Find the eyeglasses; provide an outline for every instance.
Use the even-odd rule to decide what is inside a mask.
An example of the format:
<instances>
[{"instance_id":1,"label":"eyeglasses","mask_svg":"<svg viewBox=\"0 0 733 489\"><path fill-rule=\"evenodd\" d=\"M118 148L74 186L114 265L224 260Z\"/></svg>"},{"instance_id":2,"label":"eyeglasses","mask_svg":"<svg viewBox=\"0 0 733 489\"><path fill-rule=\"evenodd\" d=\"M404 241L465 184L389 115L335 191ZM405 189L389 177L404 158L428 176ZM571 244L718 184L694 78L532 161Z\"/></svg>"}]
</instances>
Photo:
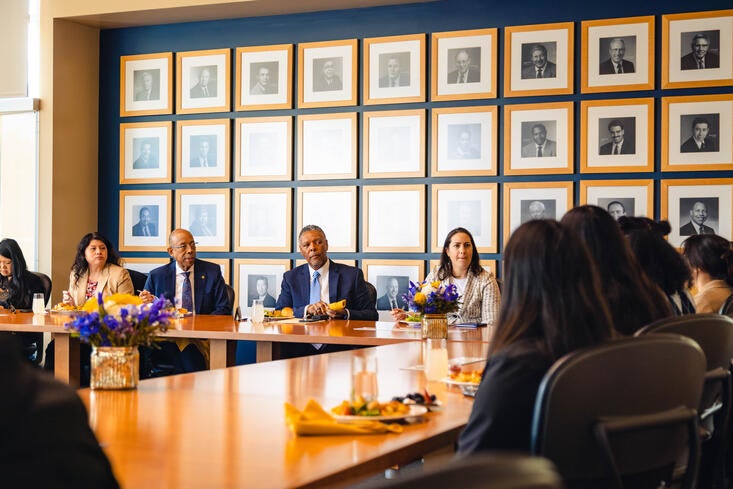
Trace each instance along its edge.
<instances>
[{"instance_id":1,"label":"eyeglasses","mask_svg":"<svg viewBox=\"0 0 733 489\"><path fill-rule=\"evenodd\" d=\"M188 243L185 243L175 246L170 247L175 250L184 250L188 248L189 247L194 250L195 250L198 243L199 242L192 242Z\"/></svg>"}]
</instances>

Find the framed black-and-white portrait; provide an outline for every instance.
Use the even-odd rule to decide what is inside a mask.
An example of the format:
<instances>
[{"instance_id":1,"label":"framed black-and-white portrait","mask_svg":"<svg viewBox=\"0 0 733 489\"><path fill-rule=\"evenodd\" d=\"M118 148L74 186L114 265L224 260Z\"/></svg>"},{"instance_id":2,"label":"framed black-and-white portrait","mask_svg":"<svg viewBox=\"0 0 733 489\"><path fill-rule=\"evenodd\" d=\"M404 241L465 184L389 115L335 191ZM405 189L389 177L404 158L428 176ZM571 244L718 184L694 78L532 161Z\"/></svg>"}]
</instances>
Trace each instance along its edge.
<instances>
[{"instance_id":1,"label":"framed black-and-white portrait","mask_svg":"<svg viewBox=\"0 0 733 489\"><path fill-rule=\"evenodd\" d=\"M236 90L235 107L236 111L287 109L292 108L292 82L293 48L291 44L278 45L242 47L236 48Z\"/></svg>"},{"instance_id":2,"label":"framed black-and-white portrait","mask_svg":"<svg viewBox=\"0 0 733 489\"><path fill-rule=\"evenodd\" d=\"M291 252L292 206L292 190L288 188L236 188L235 193L235 228L234 251L243 252Z\"/></svg>"},{"instance_id":3,"label":"framed black-and-white portrait","mask_svg":"<svg viewBox=\"0 0 733 489\"><path fill-rule=\"evenodd\" d=\"M171 52L125 56L120 57L120 117L144 115L169 114L173 113L173 56Z\"/></svg>"},{"instance_id":4,"label":"framed black-and-white portrait","mask_svg":"<svg viewBox=\"0 0 733 489\"><path fill-rule=\"evenodd\" d=\"M414 34L397 36L364 39L364 105L392 103L425 102L425 34Z\"/></svg>"},{"instance_id":5,"label":"framed black-and-white portrait","mask_svg":"<svg viewBox=\"0 0 733 489\"><path fill-rule=\"evenodd\" d=\"M148 275L153 269L166 265L170 262L170 257L166 255L165 257L157 257L153 258L147 257L142 258L140 257L123 257L124 265L125 268L137 271Z\"/></svg>"},{"instance_id":6,"label":"framed black-and-white portrait","mask_svg":"<svg viewBox=\"0 0 733 489\"><path fill-rule=\"evenodd\" d=\"M431 100L437 101L495 98L497 94L497 28L441 32L432 34L431 93Z\"/></svg>"},{"instance_id":7,"label":"framed black-and-white portrait","mask_svg":"<svg viewBox=\"0 0 733 489\"><path fill-rule=\"evenodd\" d=\"M170 190L120 190L119 210L120 214L119 229L120 251L163 251L167 249L168 235L171 229L171 199L172 195Z\"/></svg>"},{"instance_id":8,"label":"framed black-and-white portrait","mask_svg":"<svg viewBox=\"0 0 733 489\"><path fill-rule=\"evenodd\" d=\"M360 262L366 280L375 286L377 293L377 311L389 311L395 308L407 310L407 304L402 295L407 293L409 282L418 283L424 279L424 262L420 260L379 260L367 259Z\"/></svg>"},{"instance_id":9,"label":"framed black-and-white portrait","mask_svg":"<svg viewBox=\"0 0 733 489\"><path fill-rule=\"evenodd\" d=\"M344 106L356 106L357 96L357 39L304 43L298 45L298 108Z\"/></svg>"},{"instance_id":10,"label":"framed black-and-white portrait","mask_svg":"<svg viewBox=\"0 0 733 489\"><path fill-rule=\"evenodd\" d=\"M573 172L573 102L557 102L555 103L515 105L505 105L505 153L504 174L509 175L542 174L564 174Z\"/></svg>"},{"instance_id":11,"label":"framed black-and-white portrait","mask_svg":"<svg viewBox=\"0 0 733 489\"><path fill-rule=\"evenodd\" d=\"M425 109L420 109L406 110L367 112L363 113L363 141L364 167L363 174L364 178L392 178L421 177L425 176Z\"/></svg>"},{"instance_id":12,"label":"framed black-and-white portrait","mask_svg":"<svg viewBox=\"0 0 733 489\"><path fill-rule=\"evenodd\" d=\"M197 249L201 251L230 251L230 189L208 189L176 189L176 227L188 229L197 243Z\"/></svg>"},{"instance_id":13,"label":"framed black-and-white portrait","mask_svg":"<svg viewBox=\"0 0 733 489\"><path fill-rule=\"evenodd\" d=\"M318 114L301 115L297 117L298 124L298 180L341 179L356 178L356 152L357 148L356 119L356 113Z\"/></svg>"},{"instance_id":14,"label":"framed black-and-white portrait","mask_svg":"<svg viewBox=\"0 0 733 489\"><path fill-rule=\"evenodd\" d=\"M322 228L328 240L330 252L356 252L357 191L355 186L311 187L301 187L297 189L298 210L297 217L297 230L306 225L315 224Z\"/></svg>"},{"instance_id":15,"label":"framed black-and-white portrait","mask_svg":"<svg viewBox=\"0 0 733 489\"><path fill-rule=\"evenodd\" d=\"M171 183L172 129L172 122L161 122L125 123L120 125L120 184L147 183Z\"/></svg>"},{"instance_id":16,"label":"framed black-and-white portrait","mask_svg":"<svg viewBox=\"0 0 733 489\"><path fill-rule=\"evenodd\" d=\"M662 15L662 89L712 86L725 86L733 83L733 10L712 11Z\"/></svg>"},{"instance_id":17,"label":"framed black-and-white portrait","mask_svg":"<svg viewBox=\"0 0 733 489\"><path fill-rule=\"evenodd\" d=\"M228 182L230 178L230 119L200 119L180 121L176 123L177 131L176 182Z\"/></svg>"},{"instance_id":18,"label":"framed black-and-white portrait","mask_svg":"<svg viewBox=\"0 0 733 489\"><path fill-rule=\"evenodd\" d=\"M468 183L464 184L432 184L432 224L431 251L441 253L443 244L448 233L453 229L459 227L466 229L473 235L478 253L496 253L498 248L498 241L496 233L498 218L498 183Z\"/></svg>"},{"instance_id":19,"label":"framed black-and-white portrait","mask_svg":"<svg viewBox=\"0 0 733 489\"><path fill-rule=\"evenodd\" d=\"M176 53L177 90L176 105L177 113L185 114L196 113L228 112L231 106L230 99L230 48Z\"/></svg>"},{"instance_id":20,"label":"framed black-and-white portrait","mask_svg":"<svg viewBox=\"0 0 733 489\"><path fill-rule=\"evenodd\" d=\"M239 308L248 317L253 299L262 299L265 308L274 308L281 289L283 274L290 269L290 260L284 259L234 259L234 286Z\"/></svg>"},{"instance_id":21,"label":"framed black-and-white portrait","mask_svg":"<svg viewBox=\"0 0 733 489\"><path fill-rule=\"evenodd\" d=\"M364 252L425 252L425 185L418 185L370 186L363 187L364 227L362 231L364 238Z\"/></svg>"},{"instance_id":22,"label":"framed black-and-white portrait","mask_svg":"<svg viewBox=\"0 0 733 489\"><path fill-rule=\"evenodd\" d=\"M572 22L564 23L520 26L506 26L505 31L505 62L507 67L504 71L504 97L569 94L573 93L573 40L574 26Z\"/></svg>"},{"instance_id":23,"label":"framed black-and-white portrait","mask_svg":"<svg viewBox=\"0 0 733 489\"><path fill-rule=\"evenodd\" d=\"M491 176L497 174L497 106L483 106L481 107L462 107L436 108L432 110L432 157L431 176Z\"/></svg>"},{"instance_id":24,"label":"framed black-and-white portrait","mask_svg":"<svg viewBox=\"0 0 733 489\"><path fill-rule=\"evenodd\" d=\"M653 217L654 182L650 179L642 180L585 180L580 182L580 198L579 205L595 205L606 209L617 221L621 216L636 217Z\"/></svg>"},{"instance_id":25,"label":"framed black-and-white portrait","mask_svg":"<svg viewBox=\"0 0 733 489\"><path fill-rule=\"evenodd\" d=\"M613 92L640 90L650 90L654 88L654 16L637 17L582 21L582 46L581 89L582 93Z\"/></svg>"},{"instance_id":26,"label":"framed black-and-white portrait","mask_svg":"<svg viewBox=\"0 0 733 489\"><path fill-rule=\"evenodd\" d=\"M728 170L733 162L733 94L667 97L662 99L662 137L661 166L662 171Z\"/></svg>"},{"instance_id":27,"label":"framed black-and-white portrait","mask_svg":"<svg viewBox=\"0 0 733 489\"><path fill-rule=\"evenodd\" d=\"M654 98L638 98L636 99L621 99L581 101L581 159L580 164L582 173L631 172L649 172L654 170Z\"/></svg>"},{"instance_id":28,"label":"framed black-and-white portrait","mask_svg":"<svg viewBox=\"0 0 733 489\"><path fill-rule=\"evenodd\" d=\"M292 116L273 116L271 117L243 118L235 119L235 156L236 168L235 181L259 181L292 180Z\"/></svg>"},{"instance_id":29,"label":"framed black-and-white portrait","mask_svg":"<svg viewBox=\"0 0 733 489\"><path fill-rule=\"evenodd\" d=\"M729 239L732 231L733 187L733 179L678 179L678 180L661 180L661 218L669 220L672 230L668 237L670 243L679 247L684 239L693 234L717 234Z\"/></svg>"},{"instance_id":30,"label":"framed black-and-white portrait","mask_svg":"<svg viewBox=\"0 0 733 489\"><path fill-rule=\"evenodd\" d=\"M504 245L508 241L510 234L523 223L533 219L553 219L560 220L564 214L573 206L573 182L506 182L503 187L503 227Z\"/></svg>"}]
</instances>

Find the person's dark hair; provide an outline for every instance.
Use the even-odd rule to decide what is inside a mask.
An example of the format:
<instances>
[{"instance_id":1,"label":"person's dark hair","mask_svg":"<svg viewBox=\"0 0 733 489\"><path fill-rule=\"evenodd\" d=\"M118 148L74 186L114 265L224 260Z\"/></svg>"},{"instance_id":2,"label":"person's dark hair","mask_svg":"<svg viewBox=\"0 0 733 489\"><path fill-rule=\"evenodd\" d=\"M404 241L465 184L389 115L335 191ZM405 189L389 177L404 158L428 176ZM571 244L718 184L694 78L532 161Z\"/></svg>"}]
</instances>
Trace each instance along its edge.
<instances>
[{"instance_id":1,"label":"person's dark hair","mask_svg":"<svg viewBox=\"0 0 733 489\"><path fill-rule=\"evenodd\" d=\"M150 209L147 207L142 207L139 211L139 218L142 218L143 212L148 212L148 214L151 214Z\"/></svg>"},{"instance_id":2,"label":"person's dark hair","mask_svg":"<svg viewBox=\"0 0 733 489\"><path fill-rule=\"evenodd\" d=\"M504 282L500 314L490 348L490 356L523 339L534 339L551 358L556 359L576 349L602 342L614 335L610 314L601 290L600 280L588 250L579 237L553 220L534 220L521 225L511 236L504 252Z\"/></svg>"},{"instance_id":3,"label":"person's dark hair","mask_svg":"<svg viewBox=\"0 0 733 489\"><path fill-rule=\"evenodd\" d=\"M694 50L695 42L699 39L703 39L707 41L709 45L710 44L710 40L708 35L705 33L696 33L693 37L691 41L691 45L694 52Z\"/></svg>"},{"instance_id":4,"label":"person's dark hair","mask_svg":"<svg viewBox=\"0 0 733 489\"><path fill-rule=\"evenodd\" d=\"M312 231L317 231L321 233L325 238L325 233L322 229L322 228L318 226L313 224L308 224L310 225L305 225L300 231L298 235L298 240L299 242L301 237L305 232Z\"/></svg>"},{"instance_id":5,"label":"person's dark hair","mask_svg":"<svg viewBox=\"0 0 733 489\"><path fill-rule=\"evenodd\" d=\"M569 210L562 218L561 223L579 236L586 243L602 281L603 294L607 299L615 328L620 333L630 335L647 324L673 314L672 309L662 292L645 274L641 272L628 243L624 237L618 224L608 212L600 207L591 205L584 205Z\"/></svg>"},{"instance_id":6,"label":"person's dark hair","mask_svg":"<svg viewBox=\"0 0 733 489\"><path fill-rule=\"evenodd\" d=\"M691 127L694 131L695 126L698 124L706 124L708 128L710 128L710 124L707 118L701 117L695 117L692 122Z\"/></svg>"},{"instance_id":7,"label":"person's dark hair","mask_svg":"<svg viewBox=\"0 0 733 489\"><path fill-rule=\"evenodd\" d=\"M545 46L541 44L533 44L530 51L530 57L534 51L541 51L546 59L547 57L547 50Z\"/></svg>"},{"instance_id":8,"label":"person's dark hair","mask_svg":"<svg viewBox=\"0 0 733 489\"><path fill-rule=\"evenodd\" d=\"M660 221L655 221L647 217L627 216L622 216L617 221L623 233L628 235L631 231L638 230L649 230L663 237L668 235L671 231L671 227L668 221L664 220ZM609 204L609 206L614 203L615 201Z\"/></svg>"},{"instance_id":9,"label":"person's dark hair","mask_svg":"<svg viewBox=\"0 0 733 489\"><path fill-rule=\"evenodd\" d=\"M622 121L618 119L613 119L608 123L607 127L610 132L612 127L619 126L622 130L625 129Z\"/></svg>"},{"instance_id":10,"label":"person's dark hair","mask_svg":"<svg viewBox=\"0 0 733 489\"><path fill-rule=\"evenodd\" d=\"M97 240L102 241L107 249L107 259L106 264L111 264L120 265L121 260L119 255L108 238L97 232L93 232L84 235L78 245L74 262L71 267L74 283L78 283L79 277L88 271L89 266L85 256L85 251L92 240Z\"/></svg>"},{"instance_id":11,"label":"person's dark hair","mask_svg":"<svg viewBox=\"0 0 733 489\"><path fill-rule=\"evenodd\" d=\"M483 269L480 264L479 254L472 234L467 229L460 227L452 229L447 235L442 250L439 267L437 273L437 277L439 280L443 280L453 276L452 264L447 253L451 239L456 233L464 233L468 235L472 246L472 254L471 261L467 270L474 275L479 275Z\"/></svg>"},{"instance_id":12,"label":"person's dark hair","mask_svg":"<svg viewBox=\"0 0 733 489\"><path fill-rule=\"evenodd\" d=\"M26 285L25 280L27 269L27 265L21 249L16 241L10 238L7 238L0 241L0 255L12 261L12 280L7 281L7 286L9 294L7 303L17 304L28 303L26 295L30 293Z\"/></svg>"},{"instance_id":13,"label":"person's dark hair","mask_svg":"<svg viewBox=\"0 0 733 489\"><path fill-rule=\"evenodd\" d=\"M543 134L547 134L547 130L544 124L538 123L539 124L534 124L531 128L531 132L535 132L534 131L535 128L539 128L542 130Z\"/></svg>"},{"instance_id":14,"label":"person's dark hair","mask_svg":"<svg viewBox=\"0 0 733 489\"><path fill-rule=\"evenodd\" d=\"M726 281L729 285L733 286L733 246L730 241L718 235L706 234L701 235L692 235L685 240L682 244L683 254L692 269L698 269L709 274L714 279Z\"/></svg>"}]
</instances>

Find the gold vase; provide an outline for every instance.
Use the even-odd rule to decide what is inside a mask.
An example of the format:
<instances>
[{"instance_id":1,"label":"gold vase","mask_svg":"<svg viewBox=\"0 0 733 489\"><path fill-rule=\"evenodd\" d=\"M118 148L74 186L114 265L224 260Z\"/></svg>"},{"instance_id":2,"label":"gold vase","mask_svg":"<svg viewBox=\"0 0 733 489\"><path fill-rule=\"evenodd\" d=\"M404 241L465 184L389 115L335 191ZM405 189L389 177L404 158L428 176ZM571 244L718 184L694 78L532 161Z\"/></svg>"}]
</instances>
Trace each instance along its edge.
<instances>
[{"instance_id":1,"label":"gold vase","mask_svg":"<svg viewBox=\"0 0 733 489\"><path fill-rule=\"evenodd\" d=\"M422 317L422 339L447 339L448 333L448 322L447 315L443 314L424 314Z\"/></svg>"},{"instance_id":2,"label":"gold vase","mask_svg":"<svg viewBox=\"0 0 733 489\"><path fill-rule=\"evenodd\" d=\"M102 347L92 346L90 385L91 389L135 389L139 381L139 353L137 347Z\"/></svg>"}]
</instances>

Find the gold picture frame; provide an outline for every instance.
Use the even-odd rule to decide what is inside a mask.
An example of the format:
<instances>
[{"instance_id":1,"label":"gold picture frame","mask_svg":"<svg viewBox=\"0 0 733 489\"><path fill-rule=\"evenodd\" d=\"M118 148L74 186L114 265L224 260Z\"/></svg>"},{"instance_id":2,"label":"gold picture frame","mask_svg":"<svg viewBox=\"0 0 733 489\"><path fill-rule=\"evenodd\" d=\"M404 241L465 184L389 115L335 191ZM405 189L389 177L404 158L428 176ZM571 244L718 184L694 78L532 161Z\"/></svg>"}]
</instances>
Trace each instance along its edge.
<instances>
[{"instance_id":1,"label":"gold picture frame","mask_svg":"<svg viewBox=\"0 0 733 489\"><path fill-rule=\"evenodd\" d=\"M251 117L235 119L235 181L292 181L292 141L293 123L292 116L272 116L270 117Z\"/></svg>"},{"instance_id":2,"label":"gold picture frame","mask_svg":"<svg viewBox=\"0 0 733 489\"><path fill-rule=\"evenodd\" d=\"M252 292L256 291L256 281L264 278L267 285L267 293L272 299L265 299L270 305L265 306L275 308L274 303L279 296L284 273L291 269L291 261L287 259L235 259L233 263L233 286L236 292L237 304L244 315L248 316L254 294Z\"/></svg>"},{"instance_id":3,"label":"gold picture frame","mask_svg":"<svg viewBox=\"0 0 733 489\"><path fill-rule=\"evenodd\" d=\"M478 106L476 107L449 107L432 109L431 176L495 176L498 172L497 118L498 106Z\"/></svg>"},{"instance_id":4,"label":"gold picture frame","mask_svg":"<svg viewBox=\"0 0 733 489\"><path fill-rule=\"evenodd\" d=\"M169 52L148 54L120 56L120 117L168 114L173 114L173 53Z\"/></svg>"},{"instance_id":5,"label":"gold picture frame","mask_svg":"<svg viewBox=\"0 0 733 489\"><path fill-rule=\"evenodd\" d=\"M425 133L426 115L423 109L368 112L364 112L362 117L363 145L363 178L398 178L425 177Z\"/></svg>"},{"instance_id":6,"label":"gold picture frame","mask_svg":"<svg viewBox=\"0 0 733 489\"><path fill-rule=\"evenodd\" d=\"M562 181L556 182L548 181L546 182L508 182L503 185L503 245L506 246L512 232L523 223L532 219L551 219L560 220L564 214L573 206L573 181Z\"/></svg>"},{"instance_id":7,"label":"gold picture frame","mask_svg":"<svg viewBox=\"0 0 733 489\"><path fill-rule=\"evenodd\" d=\"M441 252L445 237L453 228L462 227L468 230L473 235L477 253L496 253L498 249L498 238L497 233L499 212L498 207L498 183L466 183L462 184L431 184L431 231L431 252Z\"/></svg>"},{"instance_id":8,"label":"gold picture frame","mask_svg":"<svg viewBox=\"0 0 733 489\"><path fill-rule=\"evenodd\" d=\"M306 108L348 106L357 106L357 68L358 64L357 53L357 39L303 43L298 45L298 108Z\"/></svg>"},{"instance_id":9,"label":"gold picture frame","mask_svg":"<svg viewBox=\"0 0 733 489\"><path fill-rule=\"evenodd\" d=\"M315 224L322 228L329 242L329 252L355 252L357 248L356 233L358 219L357 212L357 186L304 187L297 187L297 218L296 223L298 231L306 225ZM298 250L296 238L295 249Z\"/></svg>"},{"instance_id":10,"label":"gold picture frame","mask_svg":"<svg viewBox=\"0 0 733 489\"><path fill-rule=\"evenodd\" d=\"M240 47L236 48L236 68L235 111L292 109L292 86L293 44L281 44L279 45Z\"/></svg>"},{"instance_id":11,"label":"gold picture frame","mask_svg":"<svg viewBox=\"0 0 733 489\"><path fill-rule=\"evenodd\" d=\"M421 102L425 102L425 52L426 38L425 34L412 34L386 37L368 38L363 40L364 57L363 80L363 105Z\"/></svg>"},{"instance_id":12,"label":"gold picture frame","mask_svg":"<svg viewBox=\"0 0 733 489\"><path fill-rule=\"evenodd\" d=\"M493 98L497 98L497 74L498 30L494 28L432 33L431 40L431 101L469 100Z\"/></svg>"},{"instance_id":13,"label":"gold picture frame","mask_svg":"<svg viewBox=\"0 0 733 489\"><path fill-rule=\"evenodd\" d=\"M231 178L230 147L230 119L193 119L176 121L176 182L229 182Z\"/></svg>"},{"instance_id":14,"label":"gold picture frame","mask_svg":"<svg viewBox=\"0 0 733 489\"><path fill-rule=\"evenodd\" d=\"M148 122L126 123L120 124L119 167L119 184L169 183L172 181L172 124L169 120L159 122Z\"/></svg>"},{"instance_id":15,"label":"gold picture frame","mask_svg":"<svg viewBox=\"0 0 733 489\"><path fill-rule=\"evenodd\" d=\"M171 230L172 198L172 190L119 190L119 250L124 252L131 251L154 251L161 252L166 250L168 245L168 235Z\"/></svg>"},{"instance_id":16,"label":"gold picture frame","mask_svg":"<svg viewBox=\"0 0 733 489\"><path fill-rule=\"evenodd\" d=\"M197 250L203 251L220 252L230 251L230 213L231 205L229 188L206 188L204 189L177 189L175 195L176 202L175 213L176 217L175 222L177 228L184 228L189 230L197 243Z\"/></svg>"},{"instance_id":17,"label":"gold picture frame","mask_svg":"<svg viewBox=\"0 0 733 489\"><path fill-rule=\"evenodd\" d=\"M297 116L298 132L297 148L298 152L298 165L297 180L352 179L356 178L357 170L357 116L355 112L348 113L307 114ZM323 158L323 154L330 154L330 159Z\"/></svg>"},{"instance_id":18,"label":"gold picture frame","mask_svg":"<svg viewBox=\"0 0 733 489\"><path fill-rule=\"evenodd\" d=\"M234 252L291 252L292 242L292 188L237 188L235 191Z\"/></svg>"},{"instance_id":19,"label":"gold picture frame","mask_svg":"<svg viewBox=\"0 0 733 489\"><path fill-rule=\"evenodd\" d=\"M580 181L579 205L596 205L605 209L615 218L623 216L640 216L654 218L654 179L634 179L632 180L584 180Z\"/></svg>"},{"instance_id":20,"label":"gold picture frame","mask_svg":"<svg viewBox=\"0 0 733 489\"><path fill-rule=\"evenodd\" d=\"M425 192L425 186L417 183L412 185L378 185L362 187L363 197L363 227L362 231L363 241L363 252L409 252L420 253L425 251Z\"/></svg>"},{"instance_id":21,"label":"gold picture frame","mask_svg":"<svg viewBox=\"0 0 733 489\"><path fill-rule=\"evenodd\" d=\"M176 53L176 112L180 114L227 112L231 110L231 49L227 48L182 52Z\"/></svg>"},{"instance_id":22,"label":"gold picture frame","mask_svg":"<svg viewBox=\"0 0 733 489\"><path fill-rule=\"evenodd\" d=\"M378 311L391 311L393 307L391 303L393 299L397 308L407 309L407 304L402 298L403 294L407 293L410 282L419 283L425 278L425 262L421 260L398 260L364 259L361 264L365 279L375 287L377 295L376 307ZM397 283L397 292L395 297L390 297L388 293L392 281Z\"/></svg>"}]
</instances>

